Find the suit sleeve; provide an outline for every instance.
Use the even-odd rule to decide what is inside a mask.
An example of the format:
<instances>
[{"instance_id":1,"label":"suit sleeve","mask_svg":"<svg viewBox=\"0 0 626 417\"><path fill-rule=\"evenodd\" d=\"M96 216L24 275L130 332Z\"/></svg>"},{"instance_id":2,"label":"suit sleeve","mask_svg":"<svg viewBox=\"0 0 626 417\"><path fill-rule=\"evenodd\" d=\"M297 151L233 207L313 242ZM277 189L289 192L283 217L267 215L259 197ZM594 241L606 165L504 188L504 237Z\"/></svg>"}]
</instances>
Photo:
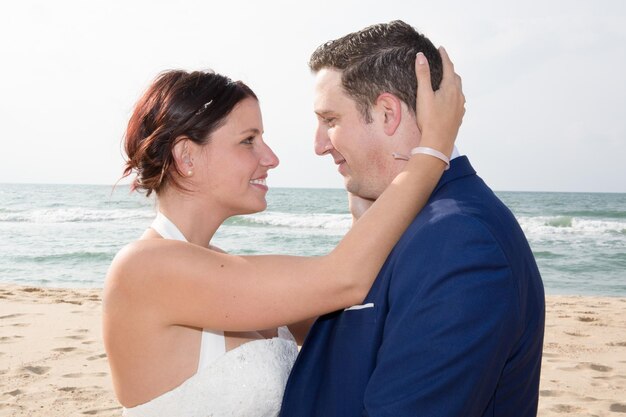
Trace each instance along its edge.
<instances>
[{"instance_id":1,"label":"suit sleeve","mask_svg":"<svg viewBox=\"0 0 626 417\"><path fill-rule=\"evenodd\" d=\"M364 400L364 416L377 417L430 416L463 417L482 416L492 396L512 346L520 333L519 318L519 294L506 258L498 244L486 227L477 220L463 215L454 215L423 225L401 251L394 269L389 294L389 310L386 318L383 339L377 358L377 363L366 389Z\"/></svg>"}]
</instances>

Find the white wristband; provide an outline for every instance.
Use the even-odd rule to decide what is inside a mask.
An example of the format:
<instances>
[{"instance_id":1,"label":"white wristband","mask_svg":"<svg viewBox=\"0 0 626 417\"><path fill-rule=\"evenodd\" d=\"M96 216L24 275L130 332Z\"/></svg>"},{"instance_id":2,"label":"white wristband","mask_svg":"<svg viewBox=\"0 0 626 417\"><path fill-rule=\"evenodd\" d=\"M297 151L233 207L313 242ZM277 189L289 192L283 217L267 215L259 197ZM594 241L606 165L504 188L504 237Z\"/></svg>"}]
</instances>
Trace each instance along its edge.
<instances>
[{"instance_id":1,"label":"white wristband","mask_svg":"<svg viewBox=\"0 0 626 417\"><path fill-rule=\"evenodd\" d=\"M439 151L432 148L426 147L415 147L410 152L411 155L420 154L424 154L432 156L437 158L443 161L446 165L445 170L448 170L450 166L450 160L446 155Z\"/></svg>"}]
</instances>

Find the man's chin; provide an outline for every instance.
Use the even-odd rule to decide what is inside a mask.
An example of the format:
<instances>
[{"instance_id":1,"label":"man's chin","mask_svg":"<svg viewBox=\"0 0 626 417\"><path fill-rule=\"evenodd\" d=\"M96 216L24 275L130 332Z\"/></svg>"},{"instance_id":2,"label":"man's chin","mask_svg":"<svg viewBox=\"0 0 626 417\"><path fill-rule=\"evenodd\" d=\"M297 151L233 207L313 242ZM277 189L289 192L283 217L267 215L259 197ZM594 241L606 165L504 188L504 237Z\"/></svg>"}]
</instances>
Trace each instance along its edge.
<instances>
[{"instance_id":1,"label":"man's chin","mask_svg":"<svg viewBox=\"0 0 626 417\"><path fill-rule=\"evenodd\" d=\"M344 183L346 191L359 197L370 200L376 200L384 190L380 190L380 191L372 189L374 187L367 187L353 180L346 176Z\"/></svg>"},{"instance_id":2,"label":"man's chin","mask_svg":"<svg viewBox=\"0 0 626 417\"><path fill-rule=\"evenodd\" d=\"M363 187L353 181L346 179L345 183L344 181L346 191L354 195L366 198L362 195L363 189Z\"/></svg>"},{"instance_id":3,"label":"man's chin","mask_svg":"<svg viewBox=\"0 0 626 417\"><path fill-rule=\"evenodd\" d=\"M353 194L358 194L359 187L357 185L354 181L352 181L350 177L345 176L344 179L344 188L349 192Z\"/></svg>"}]
</instances>

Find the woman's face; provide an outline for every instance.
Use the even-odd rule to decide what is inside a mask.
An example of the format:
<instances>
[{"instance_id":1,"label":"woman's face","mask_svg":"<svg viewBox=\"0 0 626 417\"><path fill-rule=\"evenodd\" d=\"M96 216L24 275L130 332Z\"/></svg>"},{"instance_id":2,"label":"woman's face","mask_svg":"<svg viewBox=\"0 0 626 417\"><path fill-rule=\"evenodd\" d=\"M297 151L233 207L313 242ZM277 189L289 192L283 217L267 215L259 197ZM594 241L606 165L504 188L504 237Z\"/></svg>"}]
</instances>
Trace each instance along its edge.
<instances>
[{"instance_id":1,"label":"woman's face","mask_svg":"<svg viewBox=\"0 0 626 417\"><path fill-rule=\"evenodd\" d=\"M278 165L279 160L263 139L263 122L258 101L253 98L246 98L237 104L221 127L213 132L208 144L201 147L198 160L194 161L193 181L201 193L208 196L228 216L258 212L264 210L267 205L265 197L268 190L265 182L268 171Z\"/></svg>"}]
</instances>

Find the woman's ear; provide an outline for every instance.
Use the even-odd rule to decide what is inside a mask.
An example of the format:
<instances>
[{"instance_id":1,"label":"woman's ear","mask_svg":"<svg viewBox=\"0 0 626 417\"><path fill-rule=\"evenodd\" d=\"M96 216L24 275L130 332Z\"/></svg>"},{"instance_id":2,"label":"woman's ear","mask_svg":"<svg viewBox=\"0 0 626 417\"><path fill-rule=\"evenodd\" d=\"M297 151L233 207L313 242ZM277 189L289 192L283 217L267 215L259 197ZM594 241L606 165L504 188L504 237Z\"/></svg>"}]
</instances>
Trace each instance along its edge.
<instances>
[{"instance_id":1,"label":"woman's ear","mask_svg":"<svg viewBox=\"0 0 626 417\"><path fill-rule=\"evenodd\" d=\"M384 118L383 123L384 132L389 136L394 135L402 119L402 103L398 97L390 93L381 93L376 100L376 105Z\"/></svg>"},{"instance_id":2,"label":"woman's ear","mask_svg":"<svg viewBox=\"0 0 626 417\"><path fill-rule=\"evenodd\" d=\"M191 140L184 136L180 136L182 137L177 138L172 152L173 153L174 161L178 170L183 176L187 177L191 177L193 174L193 158L191 154Z\"/></svg>"}]
</instances>

